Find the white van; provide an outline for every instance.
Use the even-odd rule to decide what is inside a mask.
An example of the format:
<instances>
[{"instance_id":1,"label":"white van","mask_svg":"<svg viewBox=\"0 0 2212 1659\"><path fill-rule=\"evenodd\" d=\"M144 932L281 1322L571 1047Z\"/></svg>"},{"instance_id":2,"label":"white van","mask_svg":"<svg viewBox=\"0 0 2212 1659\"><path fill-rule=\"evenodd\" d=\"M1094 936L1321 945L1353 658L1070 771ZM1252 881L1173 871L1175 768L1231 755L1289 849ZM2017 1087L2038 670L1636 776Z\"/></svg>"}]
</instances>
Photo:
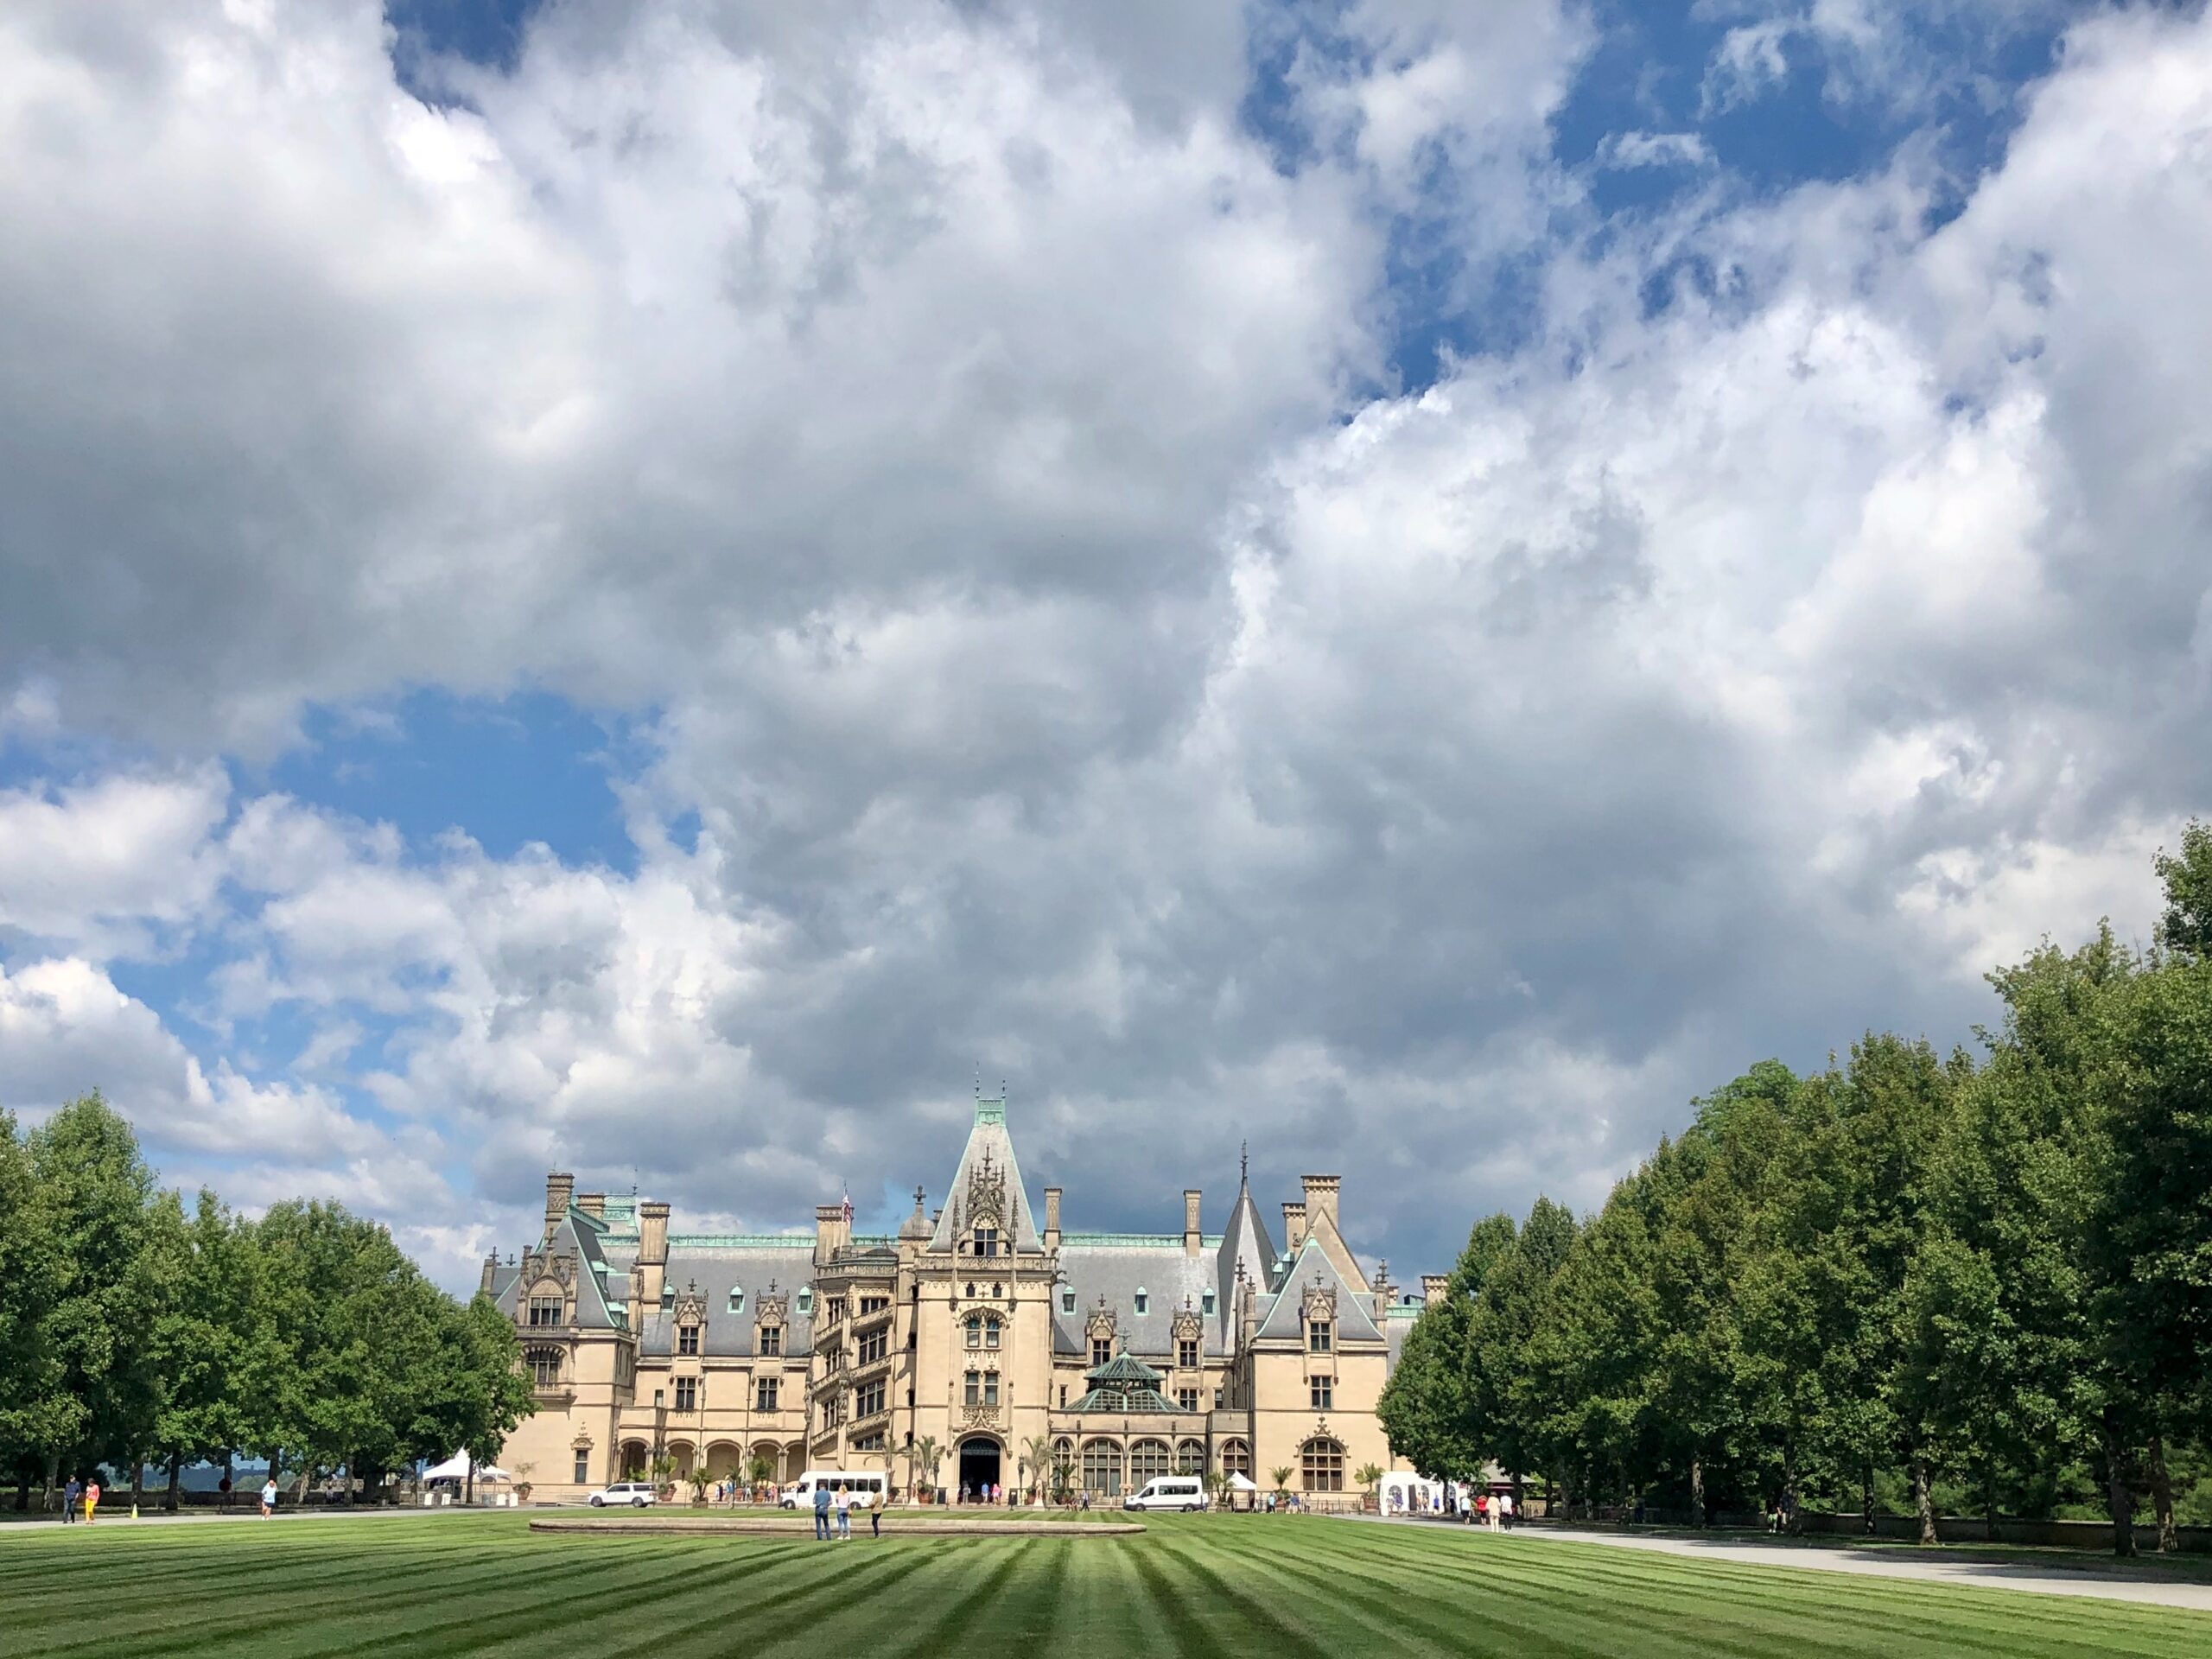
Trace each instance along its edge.
<instances>
[{"instance_id":1,"label":"white van","mask_svg":"<svg viewBox=\"0 0 2212 1659\"><path fill-rule=\"evenodd\" d=\"M1207 1509L1208 1500L1202 1478L1195 1474L1155 1477L1141 1490L1124 1499L1124 1510L1175 1510L1189 1512Z\"/></svg>"},{"instance_id":2,"label":"white van","mask_svg":"<svg viewBox=\"0 0 2212 1659\"><path fill-rule=\"evenodd\" d=\"M882 1471L851 1471L823 1469L805 1471L796 1483L785 1488L779 1502L785 1509L813 1508L813 1494L818 1487L827 1487L833 1494L840 1489L867 1496L873 1503L880 1507L885 1502L887 1478Z\"/></svg>"}]
</instances>

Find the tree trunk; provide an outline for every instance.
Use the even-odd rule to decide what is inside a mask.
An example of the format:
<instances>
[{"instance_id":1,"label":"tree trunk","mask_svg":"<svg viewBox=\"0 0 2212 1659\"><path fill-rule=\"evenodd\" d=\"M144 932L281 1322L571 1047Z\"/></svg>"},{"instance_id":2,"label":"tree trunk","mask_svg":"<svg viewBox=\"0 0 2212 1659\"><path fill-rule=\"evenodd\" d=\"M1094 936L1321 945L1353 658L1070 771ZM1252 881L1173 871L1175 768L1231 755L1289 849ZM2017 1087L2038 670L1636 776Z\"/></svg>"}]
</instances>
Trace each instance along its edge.
<instances>
[{"instance_id":1,"label":"tree trunk","mask_svg":"<svg viewBox=\"0 0 2212 1659\"><path fill-rule=\"evenodd\" d=\"M1694 1524L1700 1528L1707 1524L1707 1511L1705 1497L1705 1485L1701 1459L1694 1456L1690 1470L1692 1505L1695 1517Z\"/></svg>"},{"instance_id":2,"label":"tree trunk","mask_svg":"<svg viewBox=\"0 0 2212 1659\"><path fill-rule=\"evenodd\" d=\"M181 1504L180 1493L182 1452L181 1448L172 1448L168 1464L168 1486L163 1508L169 1513L177 1513Z\"/></svg>"},{"instance_id":3,"label":"tree trunk","mask_svg":"<svg viewBox=\"0 0 2212 1659\"><path fill-rule=\"evenodd\" d=\"M15 1507L20 1512L27 1512L29 1508L30 1479L29 1466L25 1465L18 1466L16 1500Z\"/></svg>"},{"instance_id":4,"label":"tree trunk","mask_svg":"<svg viewBox=\"0 0 2212 1659\"><path fill-rule=\"evenodd\" d=\"M219 1505L221 1510L227 1511L233 1494L234 1478L234 1452L226 1449L223 1456Z\"/></svg>"},{"instance_id":5,"label":"tree trunk","mask_svg":"<svg viewBox=\"0 0 2212 1659\"><path fill-rule=\"evenodd\" d=\"M1863 1531L1871 1537L1876 1531L1873 1485L1874 1473L1872 1462L1869 1458L1863 1465L1862 1491Z\"/></svg>"},{"instance_id":6,"label":"tree trunk","mask_svg":"<svg viewBox=\"0 0 2212 1659\"><path fill-rule=\"evenodd\" d=\"M130 1501L135 1513L139 1507L143 1497L143 1486L144 1466L144 1454L143 1451L134 1448L131 1454Z\"/></svg>"},{"instance_id":7,"label":"tree trunk","mask_svg":"<svg viewBox=\"0 0 2212 1659\"><path fill-rule=\"evenodd\" d=\"M2133 1498L2129 1484L2126 1455L2108 1419L2102 1426L2103 1449L2106 1461L2108 1503L2113 1527L2113 1554L2120 1558L2133 1557L2135 1551L2133 1516Z\"/></svg>"},{"instance_id":8,"label":"tree trunk","mask_svg":"<svg viewBox=\"0 0 2212 1659\"><path fill-rule=\"evenodd\" d=\"M1930 1492L1928 1465L1924 1456L1916 1452L1911 1460L1911 1472L1919 1534L1918 1541L1922 1546L1931 1546L1938 1541L1935 1512Z\"/></svg>"},{"instance_id":9,"label":"tree trunk","mask_svg":"<svg viewBox=\"0 0 2212 1659\"><path fill-rule=\"evenodd\" d=\"M1985 1530L1986 1541L1993 1543L2000 1541L1998 1504L1996 1494L1994 1466L1986 1466L1984 1471L1984 1485Z\"/></svg>"},{"instance_id":10,"label":"tree trunk","mask_svg":"<svg viewBox=\"0 0 2212 1659\"><path fill-rule=\"evenodd\" d=\"M2171 1554L2178 1548L2171 1480L2163 1449L2162 1433L2153 1432L2149 1442L2149 1476L2158 1528L2158 1550L2162 1554Z\"/></svg>"},{"instance_id":11,"label":"tree trunk","mask_svg":"<svg viewBox=\"0 0 2212 1659\"><path fill-rule=\"evenodd\" d=\"M41 1512L53 1509L54 1505L54 1497L59 1480L60 1455L58 1452L49 1452L46 1467L44 1483L41 1500Z\"/></svg>"}]
</instances>

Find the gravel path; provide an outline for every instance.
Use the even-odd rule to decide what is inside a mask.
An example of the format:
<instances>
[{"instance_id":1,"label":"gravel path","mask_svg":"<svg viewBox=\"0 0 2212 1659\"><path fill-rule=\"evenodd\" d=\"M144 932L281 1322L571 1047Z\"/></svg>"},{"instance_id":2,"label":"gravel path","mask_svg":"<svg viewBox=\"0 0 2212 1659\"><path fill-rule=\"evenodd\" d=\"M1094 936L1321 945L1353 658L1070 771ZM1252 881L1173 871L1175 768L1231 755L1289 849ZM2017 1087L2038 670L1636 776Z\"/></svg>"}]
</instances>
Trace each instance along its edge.
<instances>
[{"instance_id":1,"label":"gravel path","mask_svg":"<svg viewBox=\"0 0 2212 1659\"><path fill-rule=\"evenodd\" d=\"M1869 1548L1736 1539L1708 1541L1676 1535L1628 1534L1538 1526L1524 1528L1510 1535L1535 1548L1553 1541L1567 1541L1724 1561L1860 1574L1872 1577L1969 1585L2046 1594L2098 1598L2212 1611L2212 1583L2182 1581L2150 1567L2139 1570L2111 1565L2070 1567L2044 1554L2019 1560L1894 1548Z\"/></svg>"}]
</instances>

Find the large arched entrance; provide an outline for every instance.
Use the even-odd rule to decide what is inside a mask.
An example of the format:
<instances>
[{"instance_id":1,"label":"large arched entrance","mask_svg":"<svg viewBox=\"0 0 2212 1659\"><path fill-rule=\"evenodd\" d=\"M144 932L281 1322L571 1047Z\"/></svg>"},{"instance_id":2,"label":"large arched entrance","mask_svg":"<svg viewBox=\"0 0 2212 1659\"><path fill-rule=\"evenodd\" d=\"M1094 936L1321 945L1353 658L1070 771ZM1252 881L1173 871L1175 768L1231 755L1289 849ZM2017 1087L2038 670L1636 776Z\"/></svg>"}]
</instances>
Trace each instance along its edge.
<instances>
[{"instance_id":1,"label":"large arched entrance","mask_svg":"<svg viewBox=\"0 0 2212 1659\"><path fill-rule=\"evenodd\" d=\"M1001 1450L995 1440L976 1435L963 1441L959 1446L958 1478L960 1485L970 1498L979 1496L988 1487L1001 1482Z\"/></svg>"}]
</instances>

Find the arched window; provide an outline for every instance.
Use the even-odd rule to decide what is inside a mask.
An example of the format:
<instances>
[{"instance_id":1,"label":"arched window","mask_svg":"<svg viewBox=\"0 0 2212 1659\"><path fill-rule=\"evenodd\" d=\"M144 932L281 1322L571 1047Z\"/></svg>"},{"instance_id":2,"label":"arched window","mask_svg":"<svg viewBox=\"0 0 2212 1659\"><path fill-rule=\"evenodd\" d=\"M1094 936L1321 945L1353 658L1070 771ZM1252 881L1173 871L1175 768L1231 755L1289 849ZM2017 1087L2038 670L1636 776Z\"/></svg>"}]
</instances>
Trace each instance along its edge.
<instances>
[{"instance_id":1,"label":"arched window","mask_svg":"<svg viewBox=\"0 0 2212 1659\"><path fill-rule=\"evenodd\" d=\"M1179 1475L1203 1474L1205 1471L1205 1450L1202 1441L1185 1440L1177 1444L1174 1472Z\"/></svg>"},{"instance_id":2,"label":"arched window","mask_svg":"<svg viewBox=\"0 0 2212 1659\"><path fill-rule=\"evenodd\" d=\"M1238 1439L1230 1439L1223 1443L1220 1456L1221 1467L1224 1473L1242 1475L1248 1478L1251 1477L1251 1456L1249 1443Z\"/></svg>"},{"instance_id":3,"label":"arched window","mask_svg":"<svg viewBox=\"0 0 2212 1659\"><path fill-rule=\"evenodd\" d=\"M964 1320L965 1344L969 1349L998 1350L1001 1343L1002 1325L999 1317L972 1313Z\"/></svg>"},{"instance_id":4,"label":"arched window","mask_svg":"<svg viewBox=\"0 0 2212 1659\"><path fill-rule=\"evenodd\" d=\"M1147 1439L1136 1441L1130 1449L1129 1478L1133 1490L1141 1490L1146 1482L1154 1478L1169 1474L1173 1467L1170 1448L1163 1440Z\"/></svg>"},{"instance_id":5,"label":"arched window","mask_svg":"<svg viewBox=\"0 0 2212 1659\"><path fill-rule=\"evenodd\" d=\"M1082 1479L1084 1489L1096 1495L1110 1497L1118 1497L1123 1490L1121 1446L1112 1440L1093 1440L1084 1445L1082 1455Z\"/></svg>"},{"instance_id":6,"label":"arched window","mask_svg":"<svg viewBox=\"0 0 2212 1659\"><path fill-rule=\"evenodd\" d=\"M1330 1439L1317 1437L1301 1446L1301 1474L1304 1490L1310 1492L1341 1492L1344 1489L1344 1449L1338 1442Z\"/></svg>"}]
</instances>

